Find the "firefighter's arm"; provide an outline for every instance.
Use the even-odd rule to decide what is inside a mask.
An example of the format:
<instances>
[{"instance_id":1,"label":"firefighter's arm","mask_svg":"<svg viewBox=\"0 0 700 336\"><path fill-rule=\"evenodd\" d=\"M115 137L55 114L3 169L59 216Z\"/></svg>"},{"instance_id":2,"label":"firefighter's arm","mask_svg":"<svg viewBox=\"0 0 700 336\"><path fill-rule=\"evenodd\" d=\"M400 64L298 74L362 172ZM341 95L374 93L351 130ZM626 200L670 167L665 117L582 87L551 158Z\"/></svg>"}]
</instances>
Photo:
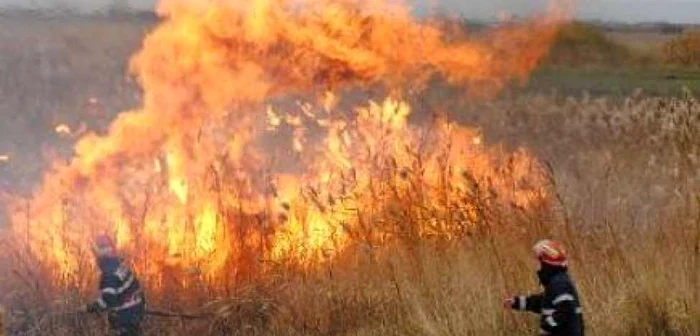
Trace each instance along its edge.
<instances>
[{"instance_id":1,"label":"firefighter's arm","mask_svg":"<svg viewBox=\"0 0 700 336\"><path fill-rule=\"evenodd\" d=\"M552 333L557 330L557 328L563 325L567 325L576 313L575 297L571 294L565 291L563 291L552 299L553 309L542 316L540 329L548 333Z\"/></svg>"},{"instance_id":2,"label":"firefighter's arm","mask_svg":"<svg viewBox=\"0 0 700 336\"><path fill-rule=\"evenodd\" d=\"M541 313L542 309L543 294L536 294L529 296L517 296L507 300L507 304L511 309L524 311L528 311L536 313Z\"/></svg>"},{"instance_id":3,"label":"firefighter's arm","mask_svg":"<svg viewBox=\"0 0 700 336\"><path fill-rule=\"evenodd\" d=\"M119 280L116 276L112 275L104 275L100 282L100 294L96 300L89 304L88 303L87 310L89 312L97 312L104 311L117 306L118 304L118 293L117 289L119 285Z\"/></svg>"}]
</instances>

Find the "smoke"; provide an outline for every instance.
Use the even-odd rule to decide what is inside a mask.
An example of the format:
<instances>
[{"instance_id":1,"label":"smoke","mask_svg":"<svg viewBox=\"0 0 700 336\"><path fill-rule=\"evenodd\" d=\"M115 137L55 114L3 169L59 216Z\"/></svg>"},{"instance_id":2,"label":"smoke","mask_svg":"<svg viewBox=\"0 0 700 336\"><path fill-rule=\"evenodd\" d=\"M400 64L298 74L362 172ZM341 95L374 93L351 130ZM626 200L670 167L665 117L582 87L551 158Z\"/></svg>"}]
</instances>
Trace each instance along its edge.
<instances>
[{"instance_id":1,"label":"smoke","mask_svg":"<svg viewBox=\"0 0 700 336\"><path fill-rule=\"evenodd\" d=\"M615 21L662 21L687 23L700 22L700 16L696 15L700 10L700 0L648 0L644 1L618 0L577 0L577 16L583 19L599 19ZM432 13L439 12L463 15L464 17L490 20L498 17L502 14L518 15L523 16L542 11L546 4L547 0L405 0L413 6L418 13ZM0 0L0 9L9 7L31 9L69 9L84 12L91 12L104 10L112 8L128 8L136 10L149 10L154 8L157 0Z\"/></svg>"},{"instance_id":2,"label":"smoke","mask_svg":"<svg viewBox=\"0 0 700 336\"><path fill-rule=\"evenodd\" d=\"M0 8L10 8L33 9L43 10L64 9L69 9L81 12L90 12L99 11L111 8L128 8L136 10L148 10L153 9L157 0L0 0Z\"/></svg>"},{"instance_id":3,"label":"smoke","mask_svg":"<svg viewBox=\"0 0 700 336\"><path fill-rule=\"evenodd\" d=\"M472 0L468 1L458 0L405 0L420 13L443 12L452 12L456 10L468 17L487 19L496 17L499 13L506 12L519 15L524 15L545 7L546 0ZM69 9L84 12L90 12L99 11L111 8L118 8L140 10L150 10L154 8L158 0L0 0L0 8L12 7L16 8L43 9L49 10L54 9Z\"/></svg>"}]
</instances>

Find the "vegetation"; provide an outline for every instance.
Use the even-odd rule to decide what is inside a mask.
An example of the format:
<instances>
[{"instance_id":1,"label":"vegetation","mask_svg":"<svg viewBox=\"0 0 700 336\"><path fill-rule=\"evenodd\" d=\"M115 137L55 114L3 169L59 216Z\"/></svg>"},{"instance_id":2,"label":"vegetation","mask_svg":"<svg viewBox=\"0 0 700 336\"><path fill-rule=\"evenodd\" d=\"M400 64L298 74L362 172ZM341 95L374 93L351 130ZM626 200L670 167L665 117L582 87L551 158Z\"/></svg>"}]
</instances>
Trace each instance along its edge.
<instances>
[{"instance_id":1,"label":"vegetation","mask_svg":"<svg viewBox=\"0 0 700 336\"><path fill-rule=\"evenodd\" d=\"M679 66L693 67L697 68L700 67L700 32L687 32L675 38L664 46L664 58L667 63L681 65Z\"/></svg>"},{"instance_id":2,"label":"vegetation","mask_svg":"<svg viewBox=\"0 0 700 336\"><path fill-rule=\"evenodd\" d=\"M639 90L648 95L657 96L677 95L685 88L696 94L700 93L700 74L695 64L700 48L697 43L697 34L691 31L683 34L671 35L670 28L663 26L652 32L618 31L583 23L573 23L562 29L549 57L529 82L526 91L542 92L554 89L565 95L579 95L584 92L598 96L602 95L615 96L620 98L630 95Z\"/></svg>"},{"instance_id":3,"label":"vegetation","mask_svg":"<svg viewBox=\"0 0 700 336\"><path fill-rule=\"evenodd\" d=\"M623 99L639 91L645 95L661 97L678 95L682 93L684 89L692 92L697 95L700 91L700 71L673 67L638 68L594 69L556 68L556 69L544 67L538 70L523 89L528 92L540 93L554 90L562 95L580 96L584 94L589 94L597 97L604 96Z\"/></svg>"},{"instance_id":4,"label":"vegetation","mask_svg":"<svg viewBox=\"0 0 700 336\"><path fill-rule=\"evenodd\" d=\"M632 53L627 47L616 42L609 38L602 29L593 26L588 24L575 22L566 26L560 31L557 39L551 51L548 61L548 65L553 66L576 67L585 67L598 66L611 67L629 64L633 57Z\"/></svg>"},{"instance_id":5,"label":"vegetation","mask_svg":"<svg viewBox=\"0 0 700 336\"><path fill-rule=\"evenodd\" d=\"M465 103L450 117L481 128L487 141L510 148L524 146L545 163L544 173L548 178L549 202L528 211L498 212L478 202L480 217L461 238L417 242L411 235L388 246L366 246L359 240L356 249L317 268L300 269L291 264L262 263L267 272L264 278L243 277L225 293L208 293L206 288L152 299L151 306L200 316L172 318L151 317L147 323L148 335L176 335L190 333L212 335L531 335L536 326L534 318L503 311L501 301L507 294L538 290L529 248L538 238L551 237L564 241L572 255L572 270L582 293L587 325L592 335L700 335L700 158L700 104L696 98L700 74L676 69L673 76L689 77L687 92L671 86L652 92L660 97L629 93L642 82L654 85L669 72L658 70L651 75L636 71L630 79L615 73L565 69L582 63L602 67L629 62L633 56L594 29L577 23L563 32L550 60L552 67L535 76L537 90L483 103ZM35 158L48 146L62 156L72 140L54 132L55 126L62 122L79 131L81 122L99 131L118 112L138 100L138 92L123 75L123 60L137 44L144 27L136 24L91 23L87 26L4 21L16 30L0 46L8 46L0 82L1 103L0 154L10 151L13 160L0 166L1 186L9 188L9 181L33 181L44 167ZM103 335L106 321L75 312L88 298L77 288L67 288L60 298L51 297L52 283L22 250L14 250L10 241L2 241L6 257L1 267L14 275L0 277L1 299L10 309L7 323L13 335ZM417 221L421 218L386 212L377 216L392 222ZM419 201L405 199L400 205L404 214L421 213ZM439 106L441 100L457 97L443 91L423 103ZM599 87L594 96L566 96ZM560 88L564 95L543 93L550 87ZM11 185L25 191L32 185L28 182ZM42 73L43 62L48 62L51 73Z\"/></svg>"}]
</instances>

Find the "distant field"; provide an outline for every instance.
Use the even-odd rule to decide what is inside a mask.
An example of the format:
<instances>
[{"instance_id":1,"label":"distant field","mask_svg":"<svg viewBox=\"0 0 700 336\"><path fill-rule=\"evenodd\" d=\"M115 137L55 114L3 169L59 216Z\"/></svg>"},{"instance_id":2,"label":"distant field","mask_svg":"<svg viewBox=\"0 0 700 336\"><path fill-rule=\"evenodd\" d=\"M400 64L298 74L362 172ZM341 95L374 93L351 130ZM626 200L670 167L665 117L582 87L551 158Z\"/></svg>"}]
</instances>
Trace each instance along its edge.
<instances>
[{"instance_id":1,"label":"distant field","mask_svg":"<svg viewBox=\"0 0 700 336\"><path fill-rule=\"evenodd\" d=\"M651 96L672 96L680 94L685 89L695 93L700 93L700 68L666 64L663 58L663 50L665 45L681 35L678 33L665 33L661 31L651 31L647 29L627 30L596 29L590 26L574 32L564 49L559 49L554 52L572 52L566 49L574 49L573 61L563 65L547 65L541 68L532 76L525 90L529 92L545 92L553 89L564 95L578 95L584 93L595 95L627 96L638 91ZM601 58L586 56L587 53L606 55ZM581 62L576 61L576 53L580 54Z\"/></svg>"},{"instance_id":2,"label":"distant field","mask_svg":"<svg viewBox=\"0 0 700 336\"><path fill-rule=\"evenodd\" d=\"M616 70L606 69L550 69L540 69L532 78L525 89L529 92L542 92L550 90L554 90L563 95L579 95L583 93L594 95L611 95L620 97L629 95L639 90L646 95L659 96L671 96L680 94L686 89L696 94L700 93L700 70L668 69L659 68L655 69L620 69Z\"/></svg>"},{"instance_id":3,"label":"distant field","mask_svg":"<svg viewBox=\"0 0 700 336\"><path fill-rule=\"evenodd\" d=\"M659 32L608 32L607 35L614 41L628 46L633 49L645 52L653 52L661 48L666 43L672 40L678 34L666 34Z\"/></svg>"}]
</instances>

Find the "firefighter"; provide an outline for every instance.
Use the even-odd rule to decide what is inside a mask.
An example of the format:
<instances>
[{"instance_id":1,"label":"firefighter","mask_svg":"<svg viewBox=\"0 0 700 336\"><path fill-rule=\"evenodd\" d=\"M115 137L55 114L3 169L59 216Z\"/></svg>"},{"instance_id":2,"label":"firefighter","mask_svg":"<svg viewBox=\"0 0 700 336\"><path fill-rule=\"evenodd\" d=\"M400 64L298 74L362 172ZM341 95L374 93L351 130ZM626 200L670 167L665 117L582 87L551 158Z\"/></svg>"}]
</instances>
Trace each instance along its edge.
<instances>
[{"instance_id":1,"label":"firefighter","mask_svg":"<svg viewBox=\"0 0 700 336\"><path fill-rule=\"evenodd\" d=\"M540 315L540 335L559 336L584 336L584 324L582 311L577 290L568 273L568 262L566 252L559 243L549 240L542 240L532 248L540 265L537 275L540 283L544 289L542 293L529 296L518 296L506 299L504 303L505 308L536 313Z\"/></svg>"},{"instance_id":2,"label":"firefighter","mask_svg":"<svg viewBox=\"0 0 700 336\"><path fill-rule=\"evenodd\" d=\"M90 313L107 312L111 332L118 336L141 336L141 327L145 314L145 297L140 284L135 275L117 254L116 246L108 236L101 235L95 238L93 245L93 251L96 257L98 266L101 272L99 286L100 295L95 301L87 305L85 309Z\"/></svg>"}]
</instances>

